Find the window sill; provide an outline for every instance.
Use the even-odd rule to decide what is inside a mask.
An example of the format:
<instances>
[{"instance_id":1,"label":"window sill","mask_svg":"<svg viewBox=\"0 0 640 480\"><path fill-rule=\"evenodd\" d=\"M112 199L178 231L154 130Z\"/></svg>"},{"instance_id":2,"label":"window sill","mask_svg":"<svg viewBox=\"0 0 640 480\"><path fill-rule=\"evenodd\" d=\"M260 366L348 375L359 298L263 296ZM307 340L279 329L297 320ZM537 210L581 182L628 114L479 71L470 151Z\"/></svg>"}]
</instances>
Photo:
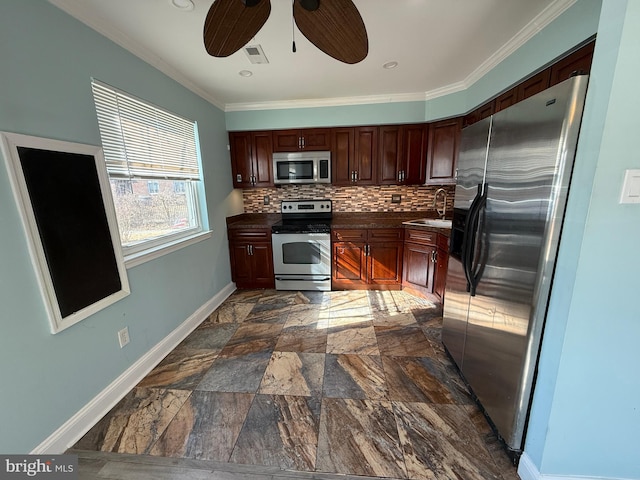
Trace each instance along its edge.
<instances>
[{"instance_id":1,"label":"window sill","mask_svg":"<svg viewBox=\"0 0 640 480\"><path fill-rule=\"evenodd\" d=\"M158 246L139 252L133 253L125 256L125 267L129 269L147 262L156 259L165 255L205 240L212 237L212 231L208 230Z\"/></svg>"}]
</instances>

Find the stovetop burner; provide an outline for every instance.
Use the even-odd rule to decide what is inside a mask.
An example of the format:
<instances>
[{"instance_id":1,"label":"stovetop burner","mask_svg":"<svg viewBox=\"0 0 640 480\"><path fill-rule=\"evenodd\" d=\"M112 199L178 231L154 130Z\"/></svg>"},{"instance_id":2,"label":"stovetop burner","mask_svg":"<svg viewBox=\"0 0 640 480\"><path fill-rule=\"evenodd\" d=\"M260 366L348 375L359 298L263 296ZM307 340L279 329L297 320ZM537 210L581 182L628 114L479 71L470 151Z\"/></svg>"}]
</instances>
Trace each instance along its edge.
<instances>
[{"instance_id":1,"label":"stovetop burner","mask_svg":"<svg viewBox=\"0 0 640 480\"><path fill-rule=\"evenodd\" d=\"M285 219L273 225L272 226L272 233L330 233L330 221L321 222L301 219L302 220L284 220Z\"/></svg>"},{"instance_id":2,"label":"stovetop burner","mask_svg":"<svg viewBox=\"0 0 640 480\"><path fill-rule=\"evenodd\" d=\"M332 215L332 204L331 200L326 199L324 200L287 200L282 202L281 207L282 220L272 226L272 233L330 233L330 226Z\"/></svg>"}]
</instances>

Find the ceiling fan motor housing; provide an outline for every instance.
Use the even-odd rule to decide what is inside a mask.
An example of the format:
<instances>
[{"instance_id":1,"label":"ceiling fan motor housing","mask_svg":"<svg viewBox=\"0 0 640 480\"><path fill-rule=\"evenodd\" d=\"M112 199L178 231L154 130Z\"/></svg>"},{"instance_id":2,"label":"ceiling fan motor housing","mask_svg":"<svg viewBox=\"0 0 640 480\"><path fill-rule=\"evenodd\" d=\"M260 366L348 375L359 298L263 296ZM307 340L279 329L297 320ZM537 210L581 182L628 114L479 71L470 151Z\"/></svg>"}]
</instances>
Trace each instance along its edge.
<instances>
[{"instance_id":1,"label":"ceiling fan motor housing","mask_svg":"<svg viewBox=\"0 0 640 480\"><path fill-rule=\"evenodd\" d=\"M318 0L299 0L300 3L303 8L308 11L314 11L318 9L319 7L320 1Z\"/></svg>"}]
</instances>

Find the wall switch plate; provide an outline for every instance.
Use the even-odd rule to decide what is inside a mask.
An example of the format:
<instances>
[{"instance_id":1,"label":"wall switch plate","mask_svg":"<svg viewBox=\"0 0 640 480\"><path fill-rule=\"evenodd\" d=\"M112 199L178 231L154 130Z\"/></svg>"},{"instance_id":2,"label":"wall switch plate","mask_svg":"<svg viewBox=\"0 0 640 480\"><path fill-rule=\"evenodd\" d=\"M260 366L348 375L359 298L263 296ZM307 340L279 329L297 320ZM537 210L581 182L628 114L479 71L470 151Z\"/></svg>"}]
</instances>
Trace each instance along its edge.
<instances>
[{"instance_id":1,"label":"wall switch plate","mask_svg":"<svg viewBox=\"0 0 640 480\"><path fill-rule=\"evenodd\" d=\"M263 198L263 204L265 205L269 205L270 201L270 197L267 195L266 194Z\"/></svg>"},{"instance_id":2,"label":"wall switch plate","mask_svg":"<svg viewBox=\"0 0 640 480\"><path fill-rule=\"evenodd\" d=\"M128 327L126 327L118 331L118 337L120 348L122 348L130 342Z\"/></svg>"},{"instance_id":3,"label":"wall switch plate","mask_svg":"<svg viewBox=\"0 0 640 480\"><path fill-rule=\"evenodd\" d=\"M619 203L623 204L628 203L640 203L640 169L630 169L626 171Z\"/></svg>"},{"instance_id":4,"label":"wall switch plate","mask_svg":"<svg viewBox=\"0 0 640 480\"><path fill-rule=\"evenodd\" d=\"M391 199L391 203L397 203L397 204L401 203L401 195L399 194L393 194Z\"/></svg>"}]
</instances>

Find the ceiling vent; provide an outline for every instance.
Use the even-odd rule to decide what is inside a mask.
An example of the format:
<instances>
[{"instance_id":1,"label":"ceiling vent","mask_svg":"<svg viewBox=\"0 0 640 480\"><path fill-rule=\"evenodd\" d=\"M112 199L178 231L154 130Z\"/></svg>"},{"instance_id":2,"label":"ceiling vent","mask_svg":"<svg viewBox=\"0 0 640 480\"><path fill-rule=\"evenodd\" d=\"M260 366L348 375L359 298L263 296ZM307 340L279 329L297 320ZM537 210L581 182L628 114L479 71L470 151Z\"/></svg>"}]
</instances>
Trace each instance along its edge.
<instances>
[{"instance_id":1,"label":"ceiling vent","mask_svg":"<svg viewBox=\"0 0 640 480\"><path fill-rule=\"evenodd\" d=\"M258 44L254 45L248 45L244 47L244 51L252 64L268 64L269 62L264 53L261 46Z\"/></svg>"}]
</instances>

